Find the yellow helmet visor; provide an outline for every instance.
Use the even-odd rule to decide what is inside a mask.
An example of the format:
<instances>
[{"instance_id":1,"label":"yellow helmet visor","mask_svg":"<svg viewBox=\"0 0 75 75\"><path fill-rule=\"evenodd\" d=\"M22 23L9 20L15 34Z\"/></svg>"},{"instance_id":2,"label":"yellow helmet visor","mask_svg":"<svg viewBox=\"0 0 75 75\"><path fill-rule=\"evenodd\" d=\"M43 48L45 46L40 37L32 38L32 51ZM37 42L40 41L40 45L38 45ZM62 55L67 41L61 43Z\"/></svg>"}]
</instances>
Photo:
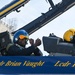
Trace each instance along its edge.
<instances>
[{"instance_id":1,"label":"yellow helmet visor","mask_svg":"<svg viewBox=\"0 0 75 75\"><path fill-rule=\"evenodd\" d=\"M28 39L28 37L23 35L21 35L18 37L22 40L23 39Z\"/></svg>"}]
</instances>

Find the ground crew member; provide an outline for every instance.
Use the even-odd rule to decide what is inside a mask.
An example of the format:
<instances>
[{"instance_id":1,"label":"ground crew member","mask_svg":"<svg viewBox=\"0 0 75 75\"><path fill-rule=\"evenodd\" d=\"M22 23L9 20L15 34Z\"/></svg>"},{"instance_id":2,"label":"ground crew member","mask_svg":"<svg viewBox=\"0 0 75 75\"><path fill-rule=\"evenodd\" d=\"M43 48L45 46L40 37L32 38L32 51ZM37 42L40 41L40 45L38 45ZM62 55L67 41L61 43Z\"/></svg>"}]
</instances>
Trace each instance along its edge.
<instances>
[{"instance_id":1,"label":"ground crew member","mask_svg":"<svg viewBox=\"0 0 75 75\"><path fill-rule=\"evenodd\" d=\"M15 43L11 44L8 45L6 51L7 49L7 55L10 56L30 56L33 52L35 56L42 56L42 52L36 47L41 45L41 40L40 39L36 39L35 44L33 39L29 39L29 37L28 33L24 30L20 30L18 31L14 34L13 41ZM27 43L28 39L31 45L30 47L26 48Z\"/></svg>"},{"instance_id":2,"label":"ground crew member","mask_svg":"<svg viewBox=\"0 0 75 75\"><path fill-rule=\"evenodd\" d=\"M63 37L64 41L71 43L75 43L75 29L70 29L65 32Z\"/></svg>"}]
</instances>

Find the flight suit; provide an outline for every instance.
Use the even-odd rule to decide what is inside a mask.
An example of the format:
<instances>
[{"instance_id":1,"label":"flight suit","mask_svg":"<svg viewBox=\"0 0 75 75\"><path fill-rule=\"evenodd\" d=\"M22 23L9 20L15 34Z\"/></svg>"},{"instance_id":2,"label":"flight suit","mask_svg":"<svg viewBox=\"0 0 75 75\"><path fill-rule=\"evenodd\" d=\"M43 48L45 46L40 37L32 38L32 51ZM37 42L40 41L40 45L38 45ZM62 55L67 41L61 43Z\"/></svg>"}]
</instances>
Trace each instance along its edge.
<instances>
[{"instance_id":1,"label":"flight suit","mask_svg":"<svg viewBox=\"0 0 75 75\"><path fill-rule=\"evenodd\" d=\"M7 56L30 56L33 52L34 54L34 56L42 56L42 52L37 48L36 48L33 46L31 46L27 48L21 47L20 45L16 44L9 44L7 47L6 52L7 50Z\"/></svg>"}]
</instances>

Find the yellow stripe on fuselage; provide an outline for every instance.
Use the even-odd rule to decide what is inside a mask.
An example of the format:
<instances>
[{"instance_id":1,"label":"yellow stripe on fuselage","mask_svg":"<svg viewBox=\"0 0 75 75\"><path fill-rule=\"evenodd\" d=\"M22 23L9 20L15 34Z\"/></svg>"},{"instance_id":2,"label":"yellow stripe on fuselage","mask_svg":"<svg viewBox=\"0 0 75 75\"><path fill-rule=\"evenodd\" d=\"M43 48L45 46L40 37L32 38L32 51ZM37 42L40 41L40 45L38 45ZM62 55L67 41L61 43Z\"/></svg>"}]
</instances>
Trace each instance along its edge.
<instances>
[{"instance_id":1,"label":"yellow stripe on fuselage","mask_svg":"<svg viewBox=\"0 0 75 75\"><path fill-rule=\"evenodd\" d=\"M1 12L0 11L0 16L4 14L18 5L25 1L26 0L19 0L19 1L6 9Z\"/></svg>"}]
</instances>

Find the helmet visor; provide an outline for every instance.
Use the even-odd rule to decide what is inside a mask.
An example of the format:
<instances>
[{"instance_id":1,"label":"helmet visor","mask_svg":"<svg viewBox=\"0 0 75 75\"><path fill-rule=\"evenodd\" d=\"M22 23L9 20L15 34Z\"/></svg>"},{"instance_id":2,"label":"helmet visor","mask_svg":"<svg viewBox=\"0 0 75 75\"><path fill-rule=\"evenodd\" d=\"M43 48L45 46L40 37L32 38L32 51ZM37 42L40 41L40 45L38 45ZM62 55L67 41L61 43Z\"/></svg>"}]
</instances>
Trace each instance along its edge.
<instances>
[{"instance_id":1,"label":"helmet visor","mask_svg":"<svg viewBox=\"0 0 75 75\"><path fill-rule=\"evenodd\" d=\"M23 39L28 39L28 37L23 35L21 35L18 37L22 40Z\"/></svg>"}]
</instances>

